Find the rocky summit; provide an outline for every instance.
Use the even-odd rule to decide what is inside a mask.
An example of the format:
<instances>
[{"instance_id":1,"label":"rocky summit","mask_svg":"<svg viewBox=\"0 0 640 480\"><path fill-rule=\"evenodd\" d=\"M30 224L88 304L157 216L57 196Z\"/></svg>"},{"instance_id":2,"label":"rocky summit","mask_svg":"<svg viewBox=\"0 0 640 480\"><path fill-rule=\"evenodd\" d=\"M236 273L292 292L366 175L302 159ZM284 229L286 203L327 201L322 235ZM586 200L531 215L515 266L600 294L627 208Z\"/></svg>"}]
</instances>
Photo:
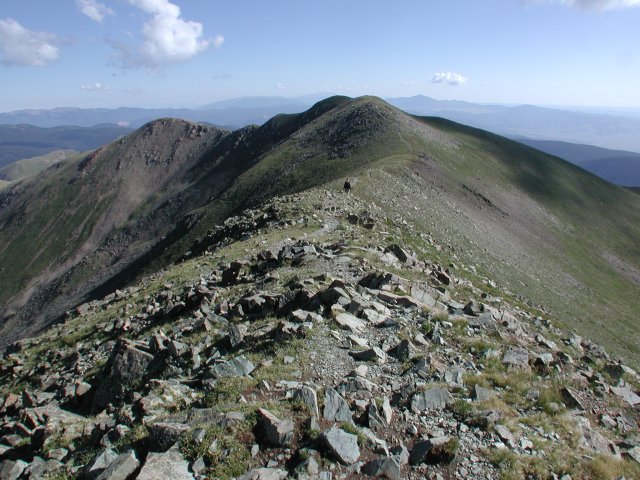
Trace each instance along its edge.
<instances>
[{"instance_id":1,"label":"rocky summit","mask_svg":"<svg viewBox=\"0 0 640 480\"><path fill-rule=\"evenodd\" d=\"M526 479L640 478L640 377L630 366L595 343L562 327L562 319L463 261L456 250L409 223L400 211L383 211L359 196L357 180L351 194L342 193L342 179L295 194L278 196L226 219L194 242L178 262L68 311L64 319L37 336L17 341L5 348L0 365L0 480L9 479L299 479Z\"/></svg>"}]
</instances>

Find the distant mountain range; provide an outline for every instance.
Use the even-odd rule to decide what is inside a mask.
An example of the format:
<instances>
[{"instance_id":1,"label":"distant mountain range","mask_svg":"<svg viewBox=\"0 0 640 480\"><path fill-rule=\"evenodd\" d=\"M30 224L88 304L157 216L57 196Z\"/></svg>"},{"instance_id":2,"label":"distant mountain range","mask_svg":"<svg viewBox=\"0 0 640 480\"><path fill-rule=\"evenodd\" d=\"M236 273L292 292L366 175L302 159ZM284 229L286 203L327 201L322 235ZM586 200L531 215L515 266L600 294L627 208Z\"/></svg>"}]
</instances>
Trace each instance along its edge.
<instances>
[{"instance_id":1,"label":"distant mountain range","mask_svg":"<svg viewBox=\"0 0 640 480\"><path fill-rule=\"evenodd\" d=\"M408 113L424 116L437 116L504 135L569 161L615 184L626 186L640 186L640 152L640 124L640 117L563 110L530 106L485 105L453 100L440 100L419 96L386 99L388 103ZM153 109L131 108L103 109L59 108L47 110L23 110L0 114L0 131L0 167L18 160L39 156L61 149L85 150L99 147L154 119L170 117L211 124L232 130L252 124L260 125L275 115L301 112L329 94L320 93L299 97L290 98L278 96L244 97L216 102L192 109Z\"/></svg>"},{"instance_id":2,"label":"distant mountain range","mask_svg":"<svg viewBox=\"0 0 640 480\"><path fill-rule=\"evenodd\" d=\"M595 145L605 148L640 152L640 118L636 115L616 115L540 107L528 105L514 106L476 104L462 101L438 100L421 95L410 97L386 98L387 102L409 113L427 116L438 116L503 135ZM166 117L180 118L190 121L203 122L232 129L254 124L260 125L270 118L280 113L298 113L304 111L316 102L331 95L327 92L298 97L265 96L236 98L204 105L198 108L164 109L123 108L109 109L58 108L47 110L23 110L0 113L0 124L27 124L43 127L50 127L63 125L90 126L103 123L110 123L136 128L154 119Z\"/></svg>"}]
</instances>

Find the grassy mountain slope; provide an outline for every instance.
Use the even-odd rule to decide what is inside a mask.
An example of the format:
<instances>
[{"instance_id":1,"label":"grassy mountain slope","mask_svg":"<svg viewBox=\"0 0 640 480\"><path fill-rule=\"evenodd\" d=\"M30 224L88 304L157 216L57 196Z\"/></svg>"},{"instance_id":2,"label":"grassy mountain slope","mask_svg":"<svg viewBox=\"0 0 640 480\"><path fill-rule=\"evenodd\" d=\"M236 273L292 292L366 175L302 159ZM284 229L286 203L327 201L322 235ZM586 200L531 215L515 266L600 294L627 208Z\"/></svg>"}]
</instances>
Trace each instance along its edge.
<instances>
[{"instance_id":1,"label":"grassy mountain slope","mask_svg":"<svg viewBox=\"0 0 640 480\"><path fill-rule=\"evenodd\" d=\"M638 346L640 337L635 326L640 280L640 204L636 195L624 189L616 187L572 165L501 137L439 119L423 119L429 124L442 129L457 143L457 150L429 147L402 170L394 166L363 177L358 184L368 200L386 210L397 210L415 226L416 233L429 232L440 242L448 244L464 264L473 265L511 290L550 310L569 326L639 364Z\"/></svg>"},{"instance_id":2,"label":"grassy mountain slope","mask_svg":"<svg viewBox=\"0 0 640 480\"><path fill-rule=\"evenodd\" d=\"M52 288L27 304L40 306L56 298L59 303L44 316L31 308L19 310L4 330L5 334L28 317L44 322L93 290L96 295L126 283L142 271L150 272L178 259L194 247L210 228L222 223L229 215L278 195L324 185L337 189L346 176L352 179L354 194L413 233L403 240L419 252L430 233L461 264L491 278L523 299L538 304L569 326L606 345L635 364L640 364L638 353L639 335L634 327L640 267L640 198L631 192L616 187L568 163L502 137L440 119L409 116L378 99L332 97L301 114L277 116L263 125L228 133L220 132L185 142L191 145L173 156L171 149L146 157L152 144L167 136L160 121L76 164L65 162L57 174L48 173L3 193L1 205L16 195L22 200L1 211L3 246L0 255L4 278L23 278L17 289L15 281L3 283L4 300L30 285L29 277L45 269L54 280ZM31 201L48 197L47 212L39 217L28 209ZM190 123L172 133L172 145L179 145ZM73 178L87 186L79 190L63 188ZM145 147L133 141L154 129ZM109 178L122 167L121 185ZM53 237L45 246L27 239ZM19 251L23 244L32 244L32 251ZM137 194L141 178L146 195ZM141 163L121 159L148 158ZM15 204L24 205L24 211L15 210Z\"/></svg>"},{"instance_id":3,"label":"grassy mountain slope","mask_svg":"<svg viewBox=\"0 0 640 480\"><path fill-rule=\"evenodd\" d=\"M57 150L44 155L30 158L17 161L4 167L0 168L0 179L10 182L24 179L34 175L46 169L52 165L61 161L77 152L73 150Z\"/></svg>"}]
</instances>

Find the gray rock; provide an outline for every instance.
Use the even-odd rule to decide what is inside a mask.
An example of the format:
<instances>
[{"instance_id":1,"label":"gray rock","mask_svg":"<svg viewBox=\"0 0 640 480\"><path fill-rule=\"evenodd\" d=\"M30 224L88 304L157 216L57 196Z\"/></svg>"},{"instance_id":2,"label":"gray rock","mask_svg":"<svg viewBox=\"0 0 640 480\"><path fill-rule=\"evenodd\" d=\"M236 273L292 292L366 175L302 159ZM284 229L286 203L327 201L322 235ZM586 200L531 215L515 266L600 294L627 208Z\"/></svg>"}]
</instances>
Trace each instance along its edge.
<instances>
[{"instance_id":1,"label":"gray rock","mask_svg":"<svg viewBox=\"0 0 640 480\"><path fill-rule=\"evenodd\" d=\"M453 398L449 392L444 388L436 387L414 394L411 400L411 409L415 412L420 412L426 410L442 410L453 401Z\"/></svg>"},{"instance_id":2,"label":"gray rock","mask_svg":"<svg viewBox=\"0 0 640 480\"><path fill-rule=\"evenodd\" d=\"M476 384L472 391L472 398L477 401L484 401L490 399L493 395L492 390L487 388L482 387Z\"/></svg>"},{"instance_id":3,"label":"gray rock","mask_svg":"<svg viewBox=\"0 0 640 480\"><path fill-rule=\"evenodd\" d=\"M529 354L527 350L522 348L514 347L510 347L504 355L502 361L505 366L517 369L530 370L529 363Z\"/></svg>"},{"instance_id":4,"label":"gray rock","mask_svg":"<svg viewBox=\"0 0 640 480\"><path fill-rule=\"evenodd\" d=\"M232 359L232 360L215 364L211 369L213 376L217 378L234 377L247 376L255 369L255 365L243 356L239 356Z\"/></svg>"},{"instance_id":5,"label":"gray rock","mask_svg":"<svg viewBox=\"0 0 640 480\"><path fill-rule=\"evenodd\" d=\"M170 423L158 422L148 426L150 438L153 444L158 450L163 452L167 450L175 444L183 433L187 432L190 429L189 425L181 423Z\"/></svg>"},{"instance_id":6,"label":"gray rock","mask_svg":"<svg viewBox=\"0 0 640 480\"><path fill-rule=\"evenodd\" d=\"M362 470L366 475L386 478L392 480L401 480L401 468L399 460L395 457L385 457L373 460L363 465Z\"/></svg>"},{"instance_id":7,"label":"gray rock","mask_svg":"<svg viewBox=\"0 0 640 480\"><path fill-rule=\"evenodd\" d=\"M163 453L159 453L153 452L149 453L143 467L137 477L137 480L156 480L160 479L183 480L194 480L195 476L188 470L189 466L188 461L186 461L176 446Z\"/></svg>"},{"instance_id":8,"label":"gray rock","mask_svg":"<svg viewBox=\"0 0 640 480\"><path fill-rule=\"evenodd\" d=\"M390 350L387 352L401 362L404 362L410 358L415 350L415 348L409 340L404 339Z\"/></svg>"},{"instance_id":9,"label":"gray rock","mask_svg":"<svg viewBox=\"0 0 640 480\"><path fill-rule=\"evenodd\" d=\"M41 479L49 477L64 466L62 463L56 460L52 459L46 461L39 457L34 457L31 463L23 470L22 478L37 479Z\"/></svg>"},{"instance_id":10,"label":"gray rock","mask_svg":"<svg viewBox=\"0 0 640 480\"><path fill-rule=\"evenodd\" d=\"M367 419L369 428L374 429L379 427L383 427L387 425L387 423L383 417L379 413L375 400L371 400L367 407Z\"/></svg>"},{"instance_id":11,"label":"gray rock","mask_svg":"<svg viewBox=\"0 0 640 480\"><path fill-rule=\"evenodd\" d=\"M369 349L361 351L352 351L348 353L356 360L361 361L371 361L376 363L381 364L385 362L386 358L384 351L377 347L374 347Z\"/></svg>"},{"instance_id":12,"label":"gray rock","mask_svg":"<svg viewBox=\"0 0 640 480\"><path fill-rule=\"evenodd\" d=\"M567 407L571 408L575 408L581 410L585 409L583 404L580 398L575 390L569 387L563 387L560 392L564 402Z\"/></svg>"},{"instance_id":13,"label":"gray rock","mask_svg":"<svg viewBox=\"0 0 640 480\"><path fill-rule=\"evenodd\" d=\"M288 476L288 472L286 470L275 468L259 468L250 471L238 478L238 480L284 480Z\"/></svg>"},{"instance_id":14,"label":"gray rock","mask_svg":"<svg viewBox=\"0 0 640 480\"><path fill-rule=\"evenodd\" d=\"M230 326L228 334L228 342L231 349L233 350L239 347L243 343L247 328L245 325L234 325L236 324Z\"/></svg>"},{"instance_id":15,"label":"gray rock","mask_svg":"<svg viewBox=\"0 0 640 480\"><path fill-rule=\"evenodd\" d=\"M24 461L20 460L15 461L7 459L0 464L0 480L16 480L22 475L23 471L27 468L28 464Z\"/></svg>"},{"instance_id":16,"label":"gray rock","mask_svg":"<svg viewBox=\"0 0 640 480\"><path fill-rule=\"evenodd\" d=\"M329 388L325 391L324 404L324 408L323 415L326 421L332 421L353 423L352 413L351 412L348 404L342 396L333 388Z\"/></svg>"},{"instance_id":17,"label":"gray rock","mask_svg":"<svg viewBox=\"0 0 640 480\"><path fill-rule=\"evenodd\" d=\"M388 397L384 396L383 398L382 405L382 411L383 417L387 424L390 424L393 418L393 413L391 405Z\"/></svg>"},{"instance_id":18,"label":"gray rock","mask_svg":"<svg viewBox=\"0 0 640 480\"><path fill-rule=\"evenodd\" d=\"M360 458L360 450L357 441L357 436L346 432L335 426L323 432L322 437L324 442L331 455L335 457L340 462L347 465L355 463Z\"/></svg>"},{"instance_id":19,"label":"gray rock","mask_svg":"<svg viewBox=\"0 0 640 480\"><path fill-rule=\"evenodd\" d=\"M637 446L627 451L626 454L631 458L637 463L640 464L640 447Z\"/></svg>"},{"instance_id":20,"label":"gray rock","mask_svg":"<svg viewBox=\"0 0 640 480\"><path fill-rule=\"evenodd\" d=\"M498 424L494 427L496 433L500 439L508 445L513 448L516 444L514 437L510 430L506 427L502 425Z\"/></svg>"},{"instance_id":21,"label":"gray rock","mask_svg":"<svg viewBox=\"0 0 640 480\"><path fill-rule=\"evenodd\" d=\"M295 426L293 420L289 419L281 420L267 410L261 408L256 412L258 413L260 429L264 434L264 441L269 444L279 447L289 446L292 442Z\"/></svg>"},{"instance_id":22,"label":"gray rock","mask_svg":"<svg viewBox=\"0 0 640 480\"><path fill-rule=\"evenodd\" d=\"M312 388L307 386L303 386L294 391L293 398L297 400L300 400L308 406L312 414L317 418L319 418L319 409L318 404L317 395L316 391Z\"/></svg>"},{"instance_id":23,"label":"gray rock","mask_svg":"<svg viewBox=\"0 0 640 480\"><path fill-rule=\"evenodd\" d=\"M97 389L94 399L94 406L98 409L102 409L123 393L128 388L139 384L144 378L148 368L154 357L150 354L136 348L126 341L120 341L114 348L105 368L105 380Z\"/></svg>"},{"instance_id":24,"label":"gray rock","mask_svg":"<svg viewBox=\"0 0 640 480\"><path fill-rule=\"evenodd\" d=\"M630 405L635 406L640 404L640 398L634 391L629 388L625 387L611 387L612 392Z\"/></svg>"},{"instance_id":25,"label":"gray rock","mask_svg":"<svg viewBox=\"0 0 640 480\"><path fill-rule=\"evenodd\" d=\"M426 462L431 451L448 443L452 439L446 435L432 438L420 440L414 444L409 456L409 463L412 465L418 465Z\"/></svg>"},{"instance_id":26,"label":"gray rock","mask_svg":"<svg viewBox=\"0 0 640 480\"><path fill-rule=\"evenodd\" d=\"M444 377L445 382L453 386L460 387L464 387L464 370L457 368L453 368L455 369L450 369L445 372Z\"/></svg>"},{"instance_id":27,"label":"gray rock","mask_svg":"<svg viewBox=\"0 0 640 480\"><path fill-rule=\"evenodd\" d=\"M335 318L335 322L343 329L351 332L355 334L359 334L365 330L365 323L361 320L354 316L348 313L339 313Z\"/></svg>"},{"instance_id":28,"label":"gray rock","mask_svg":"<svg viewBox=\"0 0 640 480\"><path fill-rule=\"evenodd\" d=\"M119 455L102 473L100 473L96 478L96 480L127 480L130 475L132 475L139 466L139 462L134 451L129 451Z\"/></svg>"}]
</instances>

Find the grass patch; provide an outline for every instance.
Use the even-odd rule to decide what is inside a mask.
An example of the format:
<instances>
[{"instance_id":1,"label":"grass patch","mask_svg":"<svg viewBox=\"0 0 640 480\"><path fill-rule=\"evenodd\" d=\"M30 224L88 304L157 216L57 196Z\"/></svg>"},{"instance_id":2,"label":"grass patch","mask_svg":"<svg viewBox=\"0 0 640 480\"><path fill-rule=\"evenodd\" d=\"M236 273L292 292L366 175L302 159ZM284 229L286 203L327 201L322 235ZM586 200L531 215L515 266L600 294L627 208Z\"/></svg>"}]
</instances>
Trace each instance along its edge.
<instances>
[{"instance_id":1,"label":"grass patch","mask_svg":"<svg viewBox=\"0 0 640 480\"><path fill-rule=\"evenodd\" d=\"M188 432L180 438L179 445L181 452L188 460L193 461L199 457L203 457L208 467L206 472L209 478L228 480L238 477L250 469L251 462L250 445L255 442L251 421L248 420L225 428L215 425L206 426L206 433L202 442L198 443L193 439L192 432Z\"/></svg>"}]
</instances>

